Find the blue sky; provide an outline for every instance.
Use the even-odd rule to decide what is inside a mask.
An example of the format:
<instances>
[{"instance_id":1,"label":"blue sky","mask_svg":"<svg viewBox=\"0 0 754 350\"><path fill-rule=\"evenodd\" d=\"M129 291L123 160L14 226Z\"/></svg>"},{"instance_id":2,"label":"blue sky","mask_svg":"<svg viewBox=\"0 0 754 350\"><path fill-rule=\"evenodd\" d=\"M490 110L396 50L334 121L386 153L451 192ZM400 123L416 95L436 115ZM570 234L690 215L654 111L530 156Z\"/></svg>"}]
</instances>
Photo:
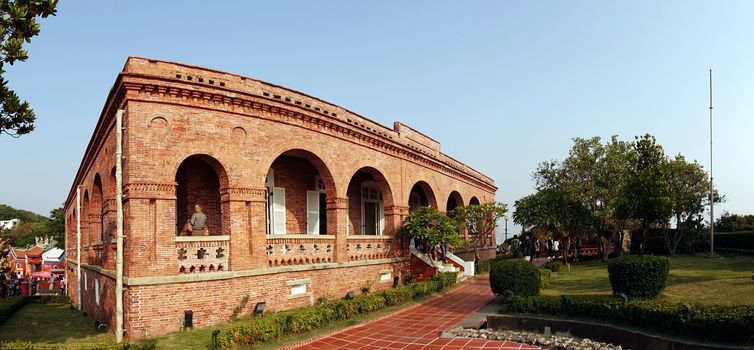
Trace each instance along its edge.
<instances>
[{"instance_id":1,"label":"blue sky","mask_svg":"<svg viewBox=\"0 0 754 350\"><path fill-rule=\"evenodd\" d=\"M565 158L573 137L609 136L615 134L628 141L641 134L653 133L669 154L681 153L708 166L708 68L715 73L715 179L728 201L719 207L734 213L754 213L754 158L750 153L754 148L754 44L754 1L492 1L488 2L412 1L225 1L61 1L58 15L42 21L42 32L29 46L30 60L7 68L11 87L32 104L38 116L36 131L17 140L0 135L0 202L46 214L64 201L107 94L127 56L144 56L225 70L289 87L330 101L389 126L397 119L441 141L442 151L495 178L499 187L498 200L511 204L534 190L530 175L540 161Z\"/></svg>"}]
</instances>

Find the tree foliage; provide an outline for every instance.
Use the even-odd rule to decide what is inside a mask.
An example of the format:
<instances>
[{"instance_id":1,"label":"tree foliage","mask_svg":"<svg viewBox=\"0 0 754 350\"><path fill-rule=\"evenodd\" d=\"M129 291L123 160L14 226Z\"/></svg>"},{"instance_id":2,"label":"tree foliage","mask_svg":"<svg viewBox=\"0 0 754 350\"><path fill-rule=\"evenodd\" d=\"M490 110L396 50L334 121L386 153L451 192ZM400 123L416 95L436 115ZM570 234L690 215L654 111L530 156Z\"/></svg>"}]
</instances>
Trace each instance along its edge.
<instances>
[{"instance_id":1,"label":"tree foliage","mask_svg":"<svg viewBox=\"0 0 754 350\"><path fill-rule=\"evenodd\" d=\"M5 229L0 232L0 239L9 245L24 247L35 243L35 238L40 237L48 237L54 239L61 248L65 243L65 220L62 207L53 209L50 213L50 218L45 217L28 211L16 209L6 205L0 205L0 220L7 220L15 218L20 219L21 223L16 227L12 229Z\"/></svg>"},{"instance_id":2,"label":"tree foliage","mask_svg":"<svg viewBox=\"0 0 754 350\"><path fill-rule=\"evenodd\" d=\"M398 235L404 236L410 238L418 238L427 247L433 247L437 245L446 245L454 247L458 247L464 242L458 233L458 222L431 207L420 207L410 213L401 227L397 231Z\"/></svg>"},{"instance_id":3,"label":"tree foliage","mask_svg":"<svg viewBox=\"0 0 754 350\"><path fill-rule=\"evenodd\" d=\"M640 225L642 236L641 254L643 254L647 239L647 231L650 227L665 225L669 222L672 212L672 204L670 196L670 190L667 161L663 147L656 143L655 137L648 134L637 138L633 145L634 150L628 179L623 187L622 195L617 203L616 214L619 218L636 220Z\"/></svg>"},{"instance_id":4,"label":"tree foliage","mask_svg":"<svg viewBox=\"0 0 754 350\"><path fill-rule=\"evenodd\" d=\"M14 91L8 87L8 82L3 76L5 72L5 64L12 65L17 62L22 62L28 60L28 53L23 47L25 43L30 43L32 37L40 34L40 24L36 21L38 17L45 18L56 13L57 0L1 0L0 5L0 134L4 133L13 137L17 137L30 132L34 129L35 114L27 101L22 102Z\"/></svg>"},{"instance_id":5,"label":"tree foliage","mask_svg":"<svg viewBox=\"0 0 754 350\"><path fill-rule=\"evenodd\" d=\"M532 175L538 193L517 200L514 221L525 226L545 227L556 235L563 235L573 232L591 232L593 236L599 239L602 258L606 260L609 249L609 238L618 237L619 242L623 242L623 233L628 230L639 229L646 234L646 228L668 224L671 215L682 225L679 236L668 237L669 250L681 240L686 229L696 220L700 220L709 195L709 184L704 171L697 163L688 163L682 157L671 160L666 157L663 149L650 134L635 138L634 142L620 141L616 135L604 144L599 137L588 138L574 138L568 157L562 161L552 160L541 163ZM715 192L714 197L716 201L722 200L722 196Z\"/></svg>"},{"instance_id":6,"label":"tree foliage","mask_svg":"<svg viewBox=\"0 0 754 350\"><path fill-rule=\"evenodd\" d=\"M705 208L709 203L709 176L698 162L688 162L680 153L666 163L672 214L677 224L677 229L671 232L666 230L664 234L666 245L670 254L675 254L678 246L687 232L702 224ZM714 196L715 202L719 202L723 199L715 190Z\"/></svg>"},{"instance_id":7,"label":"tree foliage","mask_svg":"<svg viewBox=\"0 0 754 350\"><path fill-rule=\"evenodd\" d=\"M721 232L751 231L754 231L754 215L747 215L731 214L726 212L721 215L721 217L716 220L715 225L715 230Z\"/></svg>"},{"instance_id":8,"label":"tree foliage","mask_svg":"<svg viewBox=\"0 0 754 350\"><path fill-rule=\"evenodd\" d=\"M508 209L506 204L498 202L487 202L482 204L457 207L449 214L458 224L460 229L467 230L469 240L467 243L468 248L473 249L475 260L479 260L477 249L486 246L495 246L496 242L495 231L497 224L500 219L504 219Z\"/></svg>"}]
</instances>

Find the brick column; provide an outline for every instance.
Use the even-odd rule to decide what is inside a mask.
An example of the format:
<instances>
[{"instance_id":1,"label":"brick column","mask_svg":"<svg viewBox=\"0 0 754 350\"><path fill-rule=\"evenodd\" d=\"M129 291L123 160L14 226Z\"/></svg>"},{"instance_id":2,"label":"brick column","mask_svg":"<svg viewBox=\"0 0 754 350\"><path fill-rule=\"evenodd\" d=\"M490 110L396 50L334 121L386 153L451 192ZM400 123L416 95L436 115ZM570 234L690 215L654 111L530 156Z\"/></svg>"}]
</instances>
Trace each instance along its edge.
<instances>
[{"instance_id":1,"label":"brick column","mask_svg":"<svg viewBox=\"0 0 754 350\"><path fill-rule=\"evenodd\" d=\"M409 208L406 206L399 206L396 205L392 206L387 206L384 208L385 226L385 235L395 236L398 228L400 228L408 214ZM396 239L393 240L393 246L391 247L391 251L398 251L408 249L408 241L404 239Z\"/></svg>"},{"instance_id":2,"label":"brick column","mask_svg":"<svg viewBox=\"0 0 754 350\"><path fill-rule=\"evenodd\" d=\"M346 229L347 221L346 223L348 197L337 198L339 197L332 198L328 196L327 201L327 235L335 235L335 239L334 262L347 262L348 258Z\"/></svg>"},{"instance_id":3,"label":"brick column","mask_svg":"<svg viewBox=\"0 0 754 350\"><path fill-rule=\"evenodd\" d=\"M178 265L175 238L177 233L176 218L176 183L159 183L143 181L126 183L124 193L124 277L173 275L178 273Z\"/></svg>"},{"instance_id":4,"label":"brick column","mask_svg":"<svg viewBox=\"0 0 754 350\"><path fill-rule=\"evenodd\" d=\"M267 266L266 257L266 248L265 211L266 205L264 188L229 188L221 190L221 204L223 215L223 220L226 224L230 238L229 266L230 270L243 270L263 267Z\"/></svg>"}]
</instances>

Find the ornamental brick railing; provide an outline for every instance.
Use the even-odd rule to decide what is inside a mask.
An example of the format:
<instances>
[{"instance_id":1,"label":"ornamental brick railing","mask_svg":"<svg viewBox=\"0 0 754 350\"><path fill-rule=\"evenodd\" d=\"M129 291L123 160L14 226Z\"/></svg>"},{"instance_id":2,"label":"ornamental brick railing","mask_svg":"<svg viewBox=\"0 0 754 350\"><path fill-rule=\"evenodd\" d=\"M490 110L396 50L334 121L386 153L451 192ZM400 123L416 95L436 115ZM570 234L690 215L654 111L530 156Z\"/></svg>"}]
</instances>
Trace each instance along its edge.
<instances>
[{"instance_id":1,"label":"ornamental brick railing","mask_svg":"<svg viewBox=\"0 0 754 350\"><path fill-rule=\"evenodd\" d=\"M347 238L347 251L349 261L366 260L382 259L391 257L391 247L393 243L392 236L353 235L352 235Z\"/></svg>"},{"instance_id":2,"label":"ornamental brick railing","mask_svg":"<svg viewBox=\"0 0 754 350\"><path fill-rule=\"evenodd\" d=\"M331 263L335 261L334 253L335 247L335 235L268 235L266 241L267 245L266 249L269 267L277 266L298 265L324 263Z\"/></svg>"},{"instance_id":3,"label":"ornamental brick railing","mask_svg":"<svg viewBox=\"0 0 754 350\"><path fill-rule=\"evenodd\" d=\"M89 252L87 256L86 263L90 265L97 265L102 266L104 262L105 255L105 251L106 247L101 241L96 241L88 246Z\"/></svg>"},{"instance_id":4,"label":"ornamental brick railing","mask_svg":"<svg viewBox=\"0 0 754 350\"><path fill-rule=\"evenodd\" d=\"M219 235L217 236L192 236L176 237L176 256L180 273L208 273L218 271L225 271L228 267L229 245L229 235Z\"/></svg>"}]
</instances>

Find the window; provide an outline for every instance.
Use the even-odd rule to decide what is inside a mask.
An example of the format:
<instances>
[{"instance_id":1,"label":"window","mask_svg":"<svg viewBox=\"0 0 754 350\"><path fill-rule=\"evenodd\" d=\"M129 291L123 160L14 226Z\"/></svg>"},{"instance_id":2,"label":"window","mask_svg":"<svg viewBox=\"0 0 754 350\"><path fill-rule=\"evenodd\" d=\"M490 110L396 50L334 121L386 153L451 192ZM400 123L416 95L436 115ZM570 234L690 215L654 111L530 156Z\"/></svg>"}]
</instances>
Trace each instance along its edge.
<instances>
[{"instance_id":1,"label":"window","mask_svg":"<svg viewBox=\"0 0 754 350\"><path fill-rule=\"evenodd\" d=\"M94 281L95 283L94 288L95 286L95 301L98 306L100 303L100 297L99 284L99 280L97 277Z\"/></svg>"},{"instance_id":2,"label":"window","mask_svg":"<svg viewBox=\"0 0 754 350\"><path fill-rule=\"evenodd\" d=\"M307 284L298 284L291 287L291 296L295 296L303 294L306 294L307 290Z\"/></svg>"},{"instance_id":3,"label":"window","mask_svg":"<svg viewBox=\"0 0 754 350\"><path fill-rule=\"evenodd\" d=\"M361 215L362 219L361 224L361 235L380 235L383 233L384 223L384 204L381 192L377 183L372 181L362 183L361 199L362 209Z\"/></svg>"},{"instance_id":4,"label":"window","mask_svg":"<svg viewBox=\"0 0 754 350\"><path fill-rule=\"evenodd\" d=\"M382 271L384 272L380 272L380 277L379 281L382 282L387 282L391 281L392 277L392 275L390 271Z\"/></svg>"},{"instance_id":5,"label":"window","mask_svg":"<svg viewBox=\"0 0 754 350\"><path fill-rule=\"evenodd\" d=\"M308 286L312 281L309 279L299 279L301 280L288 281L287 283L290 288L290 294L288 295L288 299L291 299L308 296L311 294Z\"/></svg>"}]
</instances>

